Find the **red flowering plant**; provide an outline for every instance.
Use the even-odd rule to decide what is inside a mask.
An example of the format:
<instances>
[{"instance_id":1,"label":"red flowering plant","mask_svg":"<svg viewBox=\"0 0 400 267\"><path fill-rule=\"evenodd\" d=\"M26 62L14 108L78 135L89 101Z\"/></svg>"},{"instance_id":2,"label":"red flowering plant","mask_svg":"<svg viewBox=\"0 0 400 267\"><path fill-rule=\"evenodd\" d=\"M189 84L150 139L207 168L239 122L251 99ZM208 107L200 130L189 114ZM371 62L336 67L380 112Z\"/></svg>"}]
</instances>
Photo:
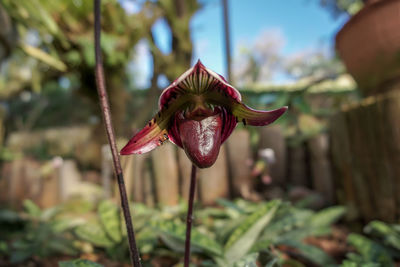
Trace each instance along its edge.
<instances>
[{"instance_id":1,"label":"red flowering plant","mask_svg":"<svg viewBox=\"0 0 400 267\"><path fill-rule=\"evenodd\" d=\"M125 147L121 151L121 155L138 154L148 152L161 145L168 139L178 146L184 149L190 160L199 168L211 167L216 160L221 146L231 134L239 121L245 125L262 126L270 124L280 117L288 108L284 107L269 111L262 111L251 109L242 103L239 91L227 83L223 77L206 68L199 60L196 65L184 73L163 91L159 99L159 111L156 115L142 130L132 137Z\"/></svg>"},{"instance_id":2,"label":"red flowering plant","mask_svg":"<svg viewBox=\"0 0 400 267\"><path fill-rule=\"evenodd\" d=\"M139 154L149 152L169 140L184 150L193 164L192 170L187 221L184 267L189 266L191 225L192 221L192 211L195 188L196 172L196 167L205 168L212 166L217 159L221 145L225 142L239 122L245 125L264 126L273 122L281 116L287 109L286 107L268 111L261 111L252 109L243 104L240 93L221 76L205 67L199 60L195 66L185 72L163 91L159 99L159 111L142 130L133 136L121 151L120 155Z\"/></svg>"}]
</instances>

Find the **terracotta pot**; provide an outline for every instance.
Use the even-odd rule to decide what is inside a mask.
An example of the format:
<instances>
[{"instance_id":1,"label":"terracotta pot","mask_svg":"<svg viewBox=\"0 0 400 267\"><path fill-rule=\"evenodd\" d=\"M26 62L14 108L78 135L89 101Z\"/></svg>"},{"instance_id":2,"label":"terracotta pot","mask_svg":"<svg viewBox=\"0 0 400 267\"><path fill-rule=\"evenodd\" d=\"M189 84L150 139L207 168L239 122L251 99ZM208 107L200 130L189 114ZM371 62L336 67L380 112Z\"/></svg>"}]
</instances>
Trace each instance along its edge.
<instances>
[{"instance_id":1,"label":"terracotta pot","mask_svg":"<svg viewBox=\"0 0 400 267\"><path fill-rule=\"evenodd\" d=\"M395 87L399 88L400 80L400 0L383 0L379 1L369 1L363 9L352 17L343 27L338 33L336 37L336 47L340 56L344 62L348 71L356 80L362 92L366 95L372 95L387 91Z\"/></svg>"}]
</instances>

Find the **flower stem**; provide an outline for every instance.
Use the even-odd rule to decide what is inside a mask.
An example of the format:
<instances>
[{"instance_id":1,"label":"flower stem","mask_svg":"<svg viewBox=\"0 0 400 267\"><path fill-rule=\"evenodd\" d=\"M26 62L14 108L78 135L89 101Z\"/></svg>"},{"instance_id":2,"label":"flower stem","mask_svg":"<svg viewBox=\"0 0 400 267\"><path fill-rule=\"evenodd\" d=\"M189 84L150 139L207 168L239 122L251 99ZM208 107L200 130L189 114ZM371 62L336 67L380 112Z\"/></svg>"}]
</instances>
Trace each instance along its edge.
<instances>
[{"instance_id":1,"label":"flower stem","mask_svg":"<svg viewBox=\"0 0 400 267\"><path fill-rule=\"evenodd\" d=\"M196 166L192 163L191 177L190 184L190 188L188 204L188 209L186 225L186 231L185 248L184 267L189 267L190 257L190 250L191 230L193 217L192 212L193 214L193 205L195 192L196 180L196 176L197 170Z\"/></svg>"},{"instance_id":2,"label":"flower stem","mask_svg":"<svg viewBox=\"0 0 400 267\"><path fill-rule=\"evenodd\" d=\"M125 186L122 169L116 144L115 136L112 124L109 103L106 90L104 73L101 55L100 39L101 27L100 19L101 19L100 11L101 0L94 0L94 8L95 22L94 26L95 40L95 55L96 63L95 67L96 83L105 127L112 154L114 168L118 183L121 201L121 204L125 220L127 231L130 250L130 254L131 262L134 267L141 267L140 256L136 244L129 207Z\"/></svg>"}]
</instances>

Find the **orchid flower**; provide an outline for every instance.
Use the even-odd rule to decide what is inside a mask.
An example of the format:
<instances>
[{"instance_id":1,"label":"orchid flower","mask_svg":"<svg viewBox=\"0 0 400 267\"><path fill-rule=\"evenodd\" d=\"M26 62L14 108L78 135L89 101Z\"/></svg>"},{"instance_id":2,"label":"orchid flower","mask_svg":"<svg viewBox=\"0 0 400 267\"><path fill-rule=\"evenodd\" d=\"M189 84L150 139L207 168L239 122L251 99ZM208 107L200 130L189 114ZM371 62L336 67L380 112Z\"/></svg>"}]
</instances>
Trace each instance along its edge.
<instances>
[{"instance_id":1,"label":"orchid flower","mask_svg":"<svg viewBox=\"0 0 400 267\"><path fill-rule=\"evenodd\" d=\"M287 110L287 106L268 111L261 111L252 109L243 104L239 91L232 86L221 76L204 66L199 60L196 65L184 73L163 91L159 99L159 110L155 117L140 131L132 137L125 147L120 151L121 155L136 154L141 154L152 150L169 140L184 150L189 158L197 167L202 168L210 167L217 159L221 145L225 142L239 122L245 125L262 126L270 124L280 117Z\"/></svg>"}]
</instances>

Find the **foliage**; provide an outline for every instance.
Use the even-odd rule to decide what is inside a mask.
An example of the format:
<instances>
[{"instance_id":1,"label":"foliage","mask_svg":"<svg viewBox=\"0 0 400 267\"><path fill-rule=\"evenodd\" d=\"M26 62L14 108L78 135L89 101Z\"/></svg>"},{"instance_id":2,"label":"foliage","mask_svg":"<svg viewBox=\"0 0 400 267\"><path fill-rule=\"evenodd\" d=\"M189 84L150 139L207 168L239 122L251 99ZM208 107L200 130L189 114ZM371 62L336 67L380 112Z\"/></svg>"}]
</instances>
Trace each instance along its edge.
<instances>
[{"instance_id":1,"label":"foliage","mask_svg":"<svg viewBox=\"0 0 400 267\"><path fill-rule=\"evenodd\" d=\"M76 227L74 231L77 237L80 239L88 242L94 246L105 250L111 259L123 261L123 260L127 259L128 254L127 241L123 238L122 225L122 221L120 215L119 208L113 203L109 201L104 201L99 204L97 213L98 217L93 220L90 220L83 224Z\"/></svg>"},{"instance_id":2,"label":"foliage","mask_svg":"<svg viewBox=\"0 0 400 267\"><path fill-rule=\"evenodd\" d=\"M324 7L328 9L332 14L333 15L337 17L338 16L342 14L353 15L359 11L363 6L366 1L364 0L320 0L320 4Z\"/></svg>"},{"instance_id":3,"label":"foliage","mask_svg":"<svg viewBox=\"0 0 400 267\"><path fill-rule=\"evenodd\" d=\"M46 210L42 210L31 201L27 199L24 203L24 212L21 214L6 210L2 210L0 214L0 222L1 228L6 227L11 224L18 223L21 228L9 227L7 229L12 231L6 234L10 240L8 251L11 263L22 262L34 256L45 258L51 255L57 254L72 255L77 255L78 250L71 239L67 237L67 232L79 222L79 220L72 220L58 219L57 217L61 211L59 207L50 208Z\"/></svg>"},{"instance_id":4,"label":"foliage","mask_svg":"<svg viewBox=\"0 0 400 267\"><path fill-rule=\"evenodd\" d=\"M266 266L280 266L284 264L293 264L289 266L302 266L300 262L285 259L285 250L281 250L282 247L290 247L305 259L325 266L333 261L327 254L318 248L304 243L305 237L326 235L330 233L330 226L344 214L343 207L333 207L318 212L294 207L290 204L276 200L267 202L254 203L242 200L231 201L219 200L219 207L196 208L194 227L192 234L192 258L202 266L257 266L256 261ZM8 212L3 211L0 220L2 226L6 220L21 220L24 227L13 230L14 234L8 236L3 251L14 261L22 261L34 256L47 257L61 253L75 255L79 253L95 252L106 253L111 260L129 261L129 254L126 239L126 234L118 206L109 200L99 202L94 216L85 215L85 219L73 219L76 214L75 206L84 206L77 202L72 205L68 203L51 209L42 210L28 200L23 213ZM185 226L184 221L186 210L185 203L175 207L167 207L160 209L153 209L140 204L134 204L134 222L138 246L145 265L151 264L152 260L169 258L172 262L179 263L184 249L185 235ZM62 262L59 266L79 266L87 262L77 260L70 262ZM55 242L43 242L43 235L47 239ZM15 242L24 246L15 246ZM35 226L39 221L41 226ZM9 243L11 249L6 249ZM45 235L38 233L45 231Z\"/></svg>"},{"instance_id":5,"label":"foliage","mask_svg":"<svg viewBox=\"0 0 400 267\"><path fill-rule=\"evenodd\" d=\"M88 260L80 259L76 259L78 260L73 260L69 261L59 262L59 267L102 267L104 266L97 263Z\"/></svg>"},{"instance_id":6,"label":"foliage","mask_svg":"<svg viewBox=\"0 0 400 267\"><path fill-rule=\"evenodd\" d=\"M204 264L211 263L221 266L248 266L246 262L259 258L261 254L270 251L271 246L287 245L299 250L303 255L313 261L317 258L317 263L331 263L332 259L322 251L317 248L303 243L303 239L308 236L328 234L330 230L330 225L344 214L344 209L340 207L335 207L316 213L310 210L304 210L296 208L287 203L276 201L256 204L240 200L235 202L225 200L220 202L224 207L223 209L211 208L200 209L195 215L197 227L192 231L192 253L203 259ZM155 258L165 256L173 257L178 262L184 249L185 234L184 213L185 209L184 204L174 209L154 210L140 205L135 208L135 219L134 223L137 234L137 242L143 258ZM110 204L101 203L98 212L98 220L77 227L75 231L78 237L89 242L96 247L104 249L109 253L115 253L117 247L121 250L119 238L113 240L111 232L115 231L114 235L119 236L119 227L111 227L111 225L120 225L121 218L116 214L117 207ZM284 263L278 254L270 253L271 258L268 262ZM109 218L105 219L104 214L110 214Z\"/></svg>"},{"instance_id":7,"label":"foliage","mask_svg":"<svg viewBox=\"0 0 400 267\"><path fill-rule=\"evenodd\" d=\"M58 1L30 0L15 1L11 0L5 0L0 2L0 19L10 22L5 26L16 31L15 45L7 45L9 57L0 74L0 99L9 99L25 91L41 92L47 83L62 83L66 84L76 81L79 92L75 97L86 97L93 102L96 100L94 78L93 1L78 1L62 0ZM109 92L114 121L118 132L126 125L127 88L134 86L127 75L129 70L128 65L133 60L136 51L135 47L141 39L147 44L152 56L153 64L153 72L152 85L142 111L139 116L132 116L141 120L153 111L155 101L159 93L157 82L159 76L163 75L172 80L189 67L192 53L192 44L190 30L190 21L193 16L201 7L197 0L184 1L174 0L142 1L136 5L140 8L137 12L130 12L123 6L129 1L106 0L102 2L102 37L101 46L103 55L105 72L107 73L107 88L113 88ZM163 19L170 29L171 37L171 50L168 54L160 51L153 30L155 23ZM0 31L0 40L7 38Z\"/></svg>"},{"instance_id":8,"label":"foliage","mask_svg":"<svg viewBox=\"0 0 400 267\"><path fill-rule=\"evenodd\" d=\"M349 253L346 259L341 266L345 267L362 266L374 267L383 266L395 266L394 260L400 259L400 225L392 225L379 221L372 221L364 228L364 232L369 236L367 237L353 233L348 236L347 242L354 247L357 253Z\"/></svg>"}]
</instances>

